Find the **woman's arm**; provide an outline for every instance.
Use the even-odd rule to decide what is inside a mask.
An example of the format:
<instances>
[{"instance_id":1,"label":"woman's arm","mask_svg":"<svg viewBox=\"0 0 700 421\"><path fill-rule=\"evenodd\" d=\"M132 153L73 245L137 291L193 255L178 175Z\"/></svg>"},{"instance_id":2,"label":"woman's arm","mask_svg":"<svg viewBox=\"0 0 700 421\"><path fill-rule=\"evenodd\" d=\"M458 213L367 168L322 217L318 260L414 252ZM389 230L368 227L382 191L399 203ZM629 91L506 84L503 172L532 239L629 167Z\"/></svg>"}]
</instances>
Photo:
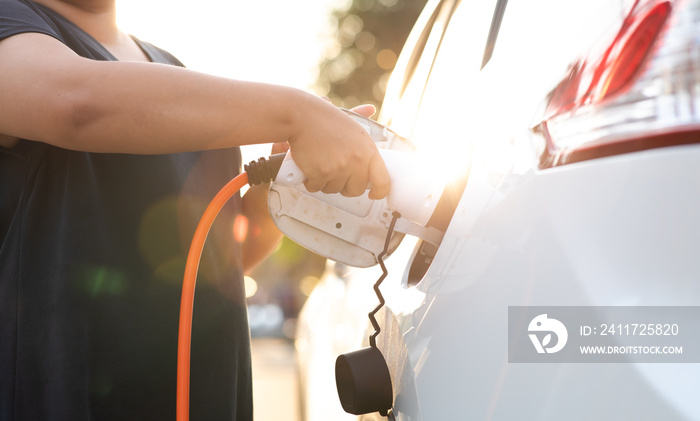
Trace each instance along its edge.
<instances>
[{"instance_id":1,"label":"woman's arm","mask_svg":"<svg viewBox=\"0 0 700 421\"><path fill-rule=\"evenodd\" d=\"M150 63L97 61L81 58L54 38L42 34L28 33L13 36L0 42L0 133L7 136L40 141L64 148L83 151L143 154L156 154L221 148L257 143L288 142L296 162L308 178L306 185L310 191L339 192L346 195L358 195L364 192L368 184L372 186L371 197L378 198L385 196L389 188L388 174L374 144L365 131L350 118L326 101L299 90L281 86L232 80L208 75L177 67Z\"/></svg>"}]
</instances>

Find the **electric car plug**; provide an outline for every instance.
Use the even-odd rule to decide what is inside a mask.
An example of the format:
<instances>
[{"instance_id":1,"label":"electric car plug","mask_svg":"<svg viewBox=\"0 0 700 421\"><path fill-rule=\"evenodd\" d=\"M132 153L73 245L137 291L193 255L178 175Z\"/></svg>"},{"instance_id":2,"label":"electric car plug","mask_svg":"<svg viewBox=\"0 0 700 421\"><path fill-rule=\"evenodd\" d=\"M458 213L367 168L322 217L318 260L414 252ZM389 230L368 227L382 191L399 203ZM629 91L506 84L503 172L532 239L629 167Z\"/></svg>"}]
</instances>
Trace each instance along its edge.
<instances>
[{"instance_id":1,"label":"electric car plug","mask_svg":"<svg viewBox=\"0 0 700 421\"><path fill-rule=\"evenodd\" d=\"M440 172L432 168L422 157L415 153L411 143L386 127L361 115L345 110L347 114L365 129L376 143L389 172L391 185L387 198L379 200L369 200L368 192L356 197L346 197L339 194L326 194L322 192L309 192L303 184L306 178L288 153L283 160L268 193L268 208L272 219L278 229L293 241L326 258L355 267L368 267L377 264L379 254L386 248L387 257L397 248L406 233L439 247L467 180L455 188L454 182L448 184L434 175ZM402 216L397 219L387 248L385 242L394 211Z\"/></svg>"},{"instance_id":2,"label":"electric car plug","mask_svg":"<svg viewBox=\"0 0 700 421\"><path fill-rule=\"evenodd\" d=\"M385 149L380 149L379 152L384 161L390 176L391 187L386 199L389 208L400 213L402 217L407 219L422 227L427 226L437 206L445 187L445 182L430 176L428 172L420 170L426 166L415 153ZM274 183L289 187L294 187L304 182L306 178L288 152L282 163Z\"/></svg>"}]
</instances>

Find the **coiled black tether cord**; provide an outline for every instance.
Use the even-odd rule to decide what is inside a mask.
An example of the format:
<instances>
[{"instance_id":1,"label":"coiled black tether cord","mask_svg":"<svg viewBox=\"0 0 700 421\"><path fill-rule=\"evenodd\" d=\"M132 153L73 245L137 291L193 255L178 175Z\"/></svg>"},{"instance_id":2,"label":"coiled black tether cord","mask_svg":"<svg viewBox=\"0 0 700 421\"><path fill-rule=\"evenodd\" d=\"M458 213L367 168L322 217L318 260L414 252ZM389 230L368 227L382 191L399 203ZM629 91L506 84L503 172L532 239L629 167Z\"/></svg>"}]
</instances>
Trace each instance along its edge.
<instances>
[{"instance_id":1,"label":"coiled black tether cord","mask_svg":"<svg viewBox=\"0 0 700 421\"><path fill-rule=\"evenodd\" d=\"M368 315L371 323L375 330L370 336L369 339L370 346L376 348L376 337L380 334L381 330L379 325L375 317L376 313L384 306L385 301L379 289L379 287L389 273L384 263L384 258L388 252L390 242L397 219L401 216L398 212L392 212L392 219L387 234L382 252L377 257L378 262L382 270L382 274L375 283L373 288L379 300L379 305L372 311Z\"/></svg>"}]
</instances>

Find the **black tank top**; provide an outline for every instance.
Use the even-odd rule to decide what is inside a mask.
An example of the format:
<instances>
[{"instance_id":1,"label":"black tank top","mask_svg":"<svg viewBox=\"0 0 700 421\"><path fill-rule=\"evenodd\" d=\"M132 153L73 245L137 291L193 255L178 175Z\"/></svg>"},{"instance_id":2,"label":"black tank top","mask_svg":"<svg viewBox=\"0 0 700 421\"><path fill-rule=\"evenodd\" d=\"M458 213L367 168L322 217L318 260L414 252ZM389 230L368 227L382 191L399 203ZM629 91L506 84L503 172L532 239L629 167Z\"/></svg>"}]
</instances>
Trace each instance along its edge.
<instances>
[{"instance_id":1,"label":"black tank top","mask_svg":"<svg viewBox=\"0 0 700 421\"><path fill-rule=\"evenodd\" d=\"M13 149L0 148L0 420L162 420L175 418L177 336L180 294L185 258L198 219L215 193L241 170L239 148L220 151L149 156L87 153L66 150L39 142L21 140ZM208 238L198 277L193 330L191 394L191 419L252 419L252 404L249 333L242 282L240 248L231 235L232 222L241 204L238 196L221 212ZM97 60L116 60L104 47L72 23L51 10L27 0L0 0L0 40L26 31L41 33L58 39L82 57ZM172 55L145 42L136 41L153 62L181 65Z\"/></svg>"}]
</instances>

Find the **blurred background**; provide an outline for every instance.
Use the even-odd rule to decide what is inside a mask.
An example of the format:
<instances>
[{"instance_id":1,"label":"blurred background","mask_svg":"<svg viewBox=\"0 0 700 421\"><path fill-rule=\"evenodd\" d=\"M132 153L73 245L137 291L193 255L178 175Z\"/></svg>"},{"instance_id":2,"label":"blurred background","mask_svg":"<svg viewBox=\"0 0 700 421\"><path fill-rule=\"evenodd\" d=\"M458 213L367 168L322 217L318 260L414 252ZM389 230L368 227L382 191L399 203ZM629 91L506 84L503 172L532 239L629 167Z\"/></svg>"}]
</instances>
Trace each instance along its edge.
<instances>
[{"instance_id":1,"label":"blurred background","mask_svg":"<svg viewBox=\"0 0 700 421\"><path fill-rule=\"evenodd\" d=\"M258 2L227 0L200 0L196 2L180 0L119 0L119 25L123 30L171 52L191 69L226 77L291 86L330 98L334 104L346 108L369 103L380 107L390 75L405 40L427 0L305 0L303 4L281 0ZM325 268L325 260L309 252L285 238L274 255L245 279L252 339L256 421L298 420L298 404L293 342L297 315ZM270 145L243 147L244 163L269 154Z\"/></svg>"}]
</instances>

